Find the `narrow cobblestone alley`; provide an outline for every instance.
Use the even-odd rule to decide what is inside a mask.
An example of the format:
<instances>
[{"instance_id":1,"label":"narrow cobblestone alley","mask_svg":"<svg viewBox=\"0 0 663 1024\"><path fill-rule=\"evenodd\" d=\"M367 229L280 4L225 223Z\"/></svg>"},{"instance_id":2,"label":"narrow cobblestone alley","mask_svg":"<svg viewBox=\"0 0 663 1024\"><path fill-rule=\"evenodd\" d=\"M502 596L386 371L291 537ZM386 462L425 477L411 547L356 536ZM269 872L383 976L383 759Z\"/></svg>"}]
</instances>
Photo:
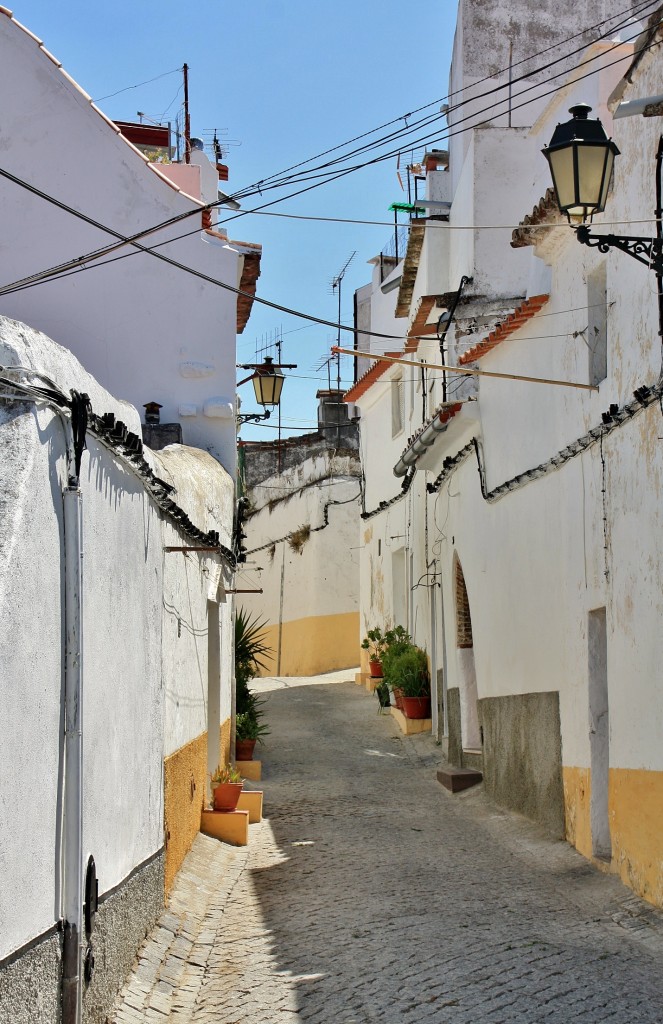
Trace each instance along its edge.
<instances>
[{"instance_id":1,"label":"narrow cobblestone alley","mask_svg":"<svg viewBox=\"0 0 663 1024\"><path fill-rule=\"evenodd\" d=\"M309 1022L340 1024L432 1022L460 1024L580 1023L659 1024L663 1019L663 915L632 895L613 877L601 874L564 843L552 840L526 821L497 809L475 790L452 798L436 781L437 750L430 737L402 738L390 717L377 714L377 701L338 673L313 680L261 680L256 688L265 693L271 733L262 751L265 820L251 827L250 846L239 850L200 835L179 876L168 910L143 949L113 1018L114 1024L173 1021L177 1024L259 1024Z\"/></svg>"}]
</instances>

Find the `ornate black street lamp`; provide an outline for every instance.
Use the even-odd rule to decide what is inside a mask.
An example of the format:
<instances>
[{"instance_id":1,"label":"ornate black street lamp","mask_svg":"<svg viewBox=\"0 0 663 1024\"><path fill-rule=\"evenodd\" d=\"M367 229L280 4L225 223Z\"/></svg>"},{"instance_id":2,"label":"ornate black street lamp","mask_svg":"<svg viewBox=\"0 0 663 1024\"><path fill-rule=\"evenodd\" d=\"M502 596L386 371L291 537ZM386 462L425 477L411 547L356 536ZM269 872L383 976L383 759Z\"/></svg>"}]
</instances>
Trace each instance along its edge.
<instances>
[{"instance_id":1,"label":"ornate black street lamp","mask_svg":"<svg viewBox=\"0 0 663 1024\"><path fill-rule=\"evenodd\" d=\"M614 157L620 153L617 146L606 134L600 121L587 117L592 108L585 104L579 104L569 109L573 120L557 126L550 143L543 151L550 165L556 197L560 210L567 215L569 222L578 224L576 235L580 243L606 253L611 248L617 248L647 266L659 275L663 274L663 241L662 237L622 236L611 234L601 235L591 234L585 222L592 219L593 214L604 211L612 173ZM659 145L656 218L660 233L660 171L661 149Z\"/></svg>"},{"instance_id":2,"label":"ornate black street lamp","mask_svg":"<svg viewBox=\"0 0 663 1024\"><path fill-rule=\"evenodd\" d=\"M282 368L295 369L297 364L274 364L272 357L267 356L262 364L240 364L240 368L254 370L249 376L238 382L238 387L251 380L253 384L257 403L263 406L264 412L252 414L238 414L237 419L238 425L248 422L256 422L268 419L271 414L271 408L279 406L284 380Z\"/></svg>"}]
</instances>

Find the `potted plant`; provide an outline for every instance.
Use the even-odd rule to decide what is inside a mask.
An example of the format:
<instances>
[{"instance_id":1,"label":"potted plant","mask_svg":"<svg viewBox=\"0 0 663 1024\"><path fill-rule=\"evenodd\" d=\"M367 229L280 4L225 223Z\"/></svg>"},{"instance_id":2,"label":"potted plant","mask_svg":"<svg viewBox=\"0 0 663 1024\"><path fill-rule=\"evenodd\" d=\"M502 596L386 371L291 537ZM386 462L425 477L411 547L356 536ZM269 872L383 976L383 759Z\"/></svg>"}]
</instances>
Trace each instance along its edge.
<instances>
[{"instance_id":1,"label":"potted plant","mask_svg":"<svg viewBox=\"0 0 663 1024\"><path fill-rule=\"evenodd\" d=\"M376 687L375 692L379 702L380 713L384 709L390 708L391 704L390 691L385 681L382 679Z\"/></svg>"},{"instance_id":2,"label":"potted plant","mask_svg":"<svg viewBox=\"0 0 663 1024\"><path fill-rule=\"evenodd\" d=\"M213 807L215 811L222 811L226 812L235 810L243 787L243 783L239 772L235 767L227 765L219 765L215 771L210 775L213 798Z\"/></svg>"},{"instance_id":3,"label":"potted plant","mask_svg":"<svg viewBox=\"0 0 663 1024\"><path fill-rule=\"evenodd\" d=\"M430 681L427 656L425 651L413 644L409 649L402 652L394 659L390 669L390 684L401 691L402 709L406 717L420 719L428 718L430 714Z\"/></svg>"},{"instance_id":4,"label":"potted plant","mask_svg":"<svg viewBox=\"0 0 663 1024\"><path fill-rule=\"evenodd\" d=\"M269 727L259 721L263 713L257 708L252 711L241 712L236 715L236 761L253 760L256 742L261 741L263 736L269 733Z\"/></svg>"},{"instance_id":5,"label":"potted plant","mask_svg":"<svg viewBox=\"0 0 663 1024\"><path fill-rule=\"evenodd\" d=\"M237 612L235 620L234 651L235 655L236 713L256 712L262 702L249 690L248 683L262 669L268 668L263 658L271 654L271 650L265 641L265 631L266 622L250 615L240 608Z\"/></svg>"},{"instance_id":6,"label":"potted plant","mask_svg":"<svg viewBox=\"0 0 663 1024\"><path fill-rule=\"evenodd\" d=\"M393 693L396 707L403 711L402 700L402 694L394 667L397 663L400 656L414 647L411 637L404 627L397 625L386 632L384 639L384 649L382 657L382 663L385 680L389 688Z\"/></svg>"},{"instance_id":7,"label":"potted plant","mask_svg":"<svg viewBox=\"0 0 663 1024\"><path fill-rule=\"evenodd\" d=\"M383 671L381 659L386 647L386 636L379 627L374 627L368 631L361 643L361 649L369 651L369 667L371 678L383 678Z\"/></svg>"}]
</instances>

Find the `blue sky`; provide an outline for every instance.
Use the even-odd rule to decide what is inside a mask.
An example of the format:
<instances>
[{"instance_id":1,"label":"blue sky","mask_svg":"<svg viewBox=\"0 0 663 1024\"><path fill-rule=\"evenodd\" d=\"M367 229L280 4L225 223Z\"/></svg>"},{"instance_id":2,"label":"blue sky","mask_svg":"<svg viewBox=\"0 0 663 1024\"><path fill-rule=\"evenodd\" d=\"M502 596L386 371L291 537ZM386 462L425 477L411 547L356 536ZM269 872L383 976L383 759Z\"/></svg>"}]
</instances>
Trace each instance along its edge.
<instances>
[{"instance_id":1,"label":"blue sky","mask_svg":"<svg viewBox=\"0 0 663 1024\"><path fill-rule=\"evenodd\" d=\"M13 15L34 32L111 118L137 120L137 110L155 119L174 116L182 100L180 67L189 63L191 126L193 136L215 128L240 145L229 145L226 161L230 168L229 192L236 191L446 95L457 0L421 0L416 5L374 0L256 0L252 3L200 0L186 4L163 0L116 0L111 4L77 0L16 0ZM354 250L358 251L344 279L342 321L352 323L352 292L370 278L367 262L389 240L390 228L291 220L250 213L227 226L231 237L263 244L263 267L257 293L268 299L329 320L336 320L338 304L330 283ZM336 340L334 329L313 325L255 304L248 326L238 341L238 361L254 361L256 346L283 332L283 361L298 364L283 389L282 414L284 435L316 422L316 388L327 386L326 371L315 372ZM271 207L278 213L390 221L389 204L405 199L396 177L396 157ZM275 435L269 426L245 426L241 437L266 439ZM242 201L243 210L284 194L279 192ZM250 384L241 389L245 412L255 408ZM342 367L343 378L349 381L352 369L347 360ZM412 153L405 149L400 163L409 163ZM126 88L163 75L149 85ZM415 160L424 152L421 145L414 150Z\"/></svg>"}]
</instances>

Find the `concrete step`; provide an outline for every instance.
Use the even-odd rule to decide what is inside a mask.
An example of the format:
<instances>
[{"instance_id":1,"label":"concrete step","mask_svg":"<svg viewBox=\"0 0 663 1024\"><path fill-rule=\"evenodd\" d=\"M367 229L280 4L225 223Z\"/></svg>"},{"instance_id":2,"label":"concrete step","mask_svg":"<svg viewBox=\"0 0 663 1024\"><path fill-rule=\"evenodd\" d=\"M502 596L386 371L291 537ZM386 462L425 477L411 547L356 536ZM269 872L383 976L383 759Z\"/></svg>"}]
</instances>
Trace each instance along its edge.
<instances>
[{"instance_id":1,"label":"concrete step","mask_svg":"<svg viewBox=\"0 0 663 1024\"><path fill-rule=\"evenodd\" d=\"M467 789L482 782L483 777L481 772L472 769L464 768L448 768L437 771L437 779L445 788L454 793Z\"/></svg>"}]
</instances>

